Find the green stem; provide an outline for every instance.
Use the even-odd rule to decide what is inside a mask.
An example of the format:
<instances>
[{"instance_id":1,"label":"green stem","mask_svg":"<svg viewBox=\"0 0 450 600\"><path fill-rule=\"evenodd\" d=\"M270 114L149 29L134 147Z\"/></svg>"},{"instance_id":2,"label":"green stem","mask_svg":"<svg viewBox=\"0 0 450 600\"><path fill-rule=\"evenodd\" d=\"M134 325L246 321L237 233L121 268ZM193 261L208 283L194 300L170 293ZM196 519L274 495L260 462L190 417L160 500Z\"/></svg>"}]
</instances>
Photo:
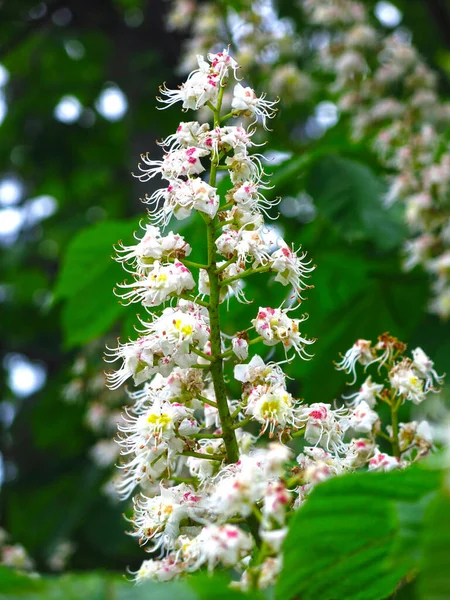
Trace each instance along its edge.
<instances>
[{"instance_id":1,"label":"green stem","mask_svg":"<svg viewBox=\"0 0 450 600\"><path fill-rule=\"evenodd\" d=\"M226 286L233 282L234 281L247 277L254 274L255 273L261 273L269 271L271 267L269 266L262 266L264 267L259 267L255 269L248 269L245 271L239 274L224 280L221 282L221 286Z\"/></svg>"},{"instance_id":2,"label":"green stem","mask_svg":"<svg viewBox=\"0 0 450 600\"><path fill-rule=\"evenodd\" d=\"M391 398L391 413L392 435L392 443L393 453L396 458L400 458L401 454L399 444L399 437L398 414L398 409L400 405L395 398Z\"/></svg>"},{"instance_id":3,"label":"green stem","mask_svg":"<svg viewBox=\"0 0 450 600\"><path fill-rule=\"evenodd\" d=\"M248 342L248 346L261 342L263 340L262 336L258 336L258 337L253 339ZM221 355L221 358L227 358L233 355L234 353L235 352L231 349L229 350L228 350Z\"/></svg>"},{"instance_id":4,"label":"green stem","mask_svg":"<svg viewBox=\"0 0 450 600\"><path fill-rule=\"evenodd\" d=\"M242 420L236 423L232 426L234 430L235 429L238 429L243 427L249 423L250 423L252 419L251 417L247 417Z\"/></svg>"},{"instance_id":5,"label":"green stem","mask_svg":"<svg viewBox=\"0 0 450 600\"><path fill-rule=\"evenodd\" d=\"M208 355L194 347L195 346L190 346L190 350L197 355L207 361L211 362L212 358Z\"/></svg>"},{"instance_id":6,"label":"green stem","mask_svg":"<svg viewBox=\"0 0 450 600\"><path fill-rule=\"evenodd\" d=\"M216 402L209 399L200 395L198 395L197 394L196 399L205 404L207 404L212 407L217 408L217 404Z\"/></svg>"},{"instance_id":7,"label":"green stem","mask_svg":"<svg viewBox=\"0 0 450 600\"><path fill-rule=\"evenodd\" d=\"M206 265L205 265L188 260L183 258L183 259L179 260L187 267L191 268L206 269Z\"/></svg>"},{"instance_id":8,"label":"green stem","mask_svg":"<svg viewBox=\"0 0 450 600\"><path fill-rule=\"evenodd\" d=\"M233 224L234 222L232 219L231 220L218 222L215 226L215 230L217 230L221 229L227 225Z\"/></svg>"},{"instance_id":9,"label":"green stem","mask_svg":"<svg viewBox=\"0 0 450 600\"><path fill-rule=\"evenodd\" d=\"M225 456L223 455L217 455L204 453L200 453L191 451L185 451L180 453L181 455L191 457L221 462L224 460Z\"/></svg>"},{"instance_id":10,"label":"green stem","mask_svg":"<svg viewBox=\"0 0 450 600\"><path fill-rule=\"evenodd\" d=\"M220 434L207 434L201 433L193 434L189 433L189 438L198 439L222 439L222 435Z\"/></svg>"},{"instance_id":11,"label":"green stem","mask_svg":"<svg viewBox=\"0 0 450 600\"><path fill-rule=\"evenodd\" d=\"M184 299L195 303L206 308L208 308L209 304L208 303L196 298L185 292L181 294L179 294L179 297Z\"/></svg>"},{"instance_id":12,"label":"green stem","mask_svg":"<svg viewBox=\"0 0 450 600\"><path fill-rule=\"evenodd\" d=\"M210 287L210 299L208 308L210 324L211 361L210 370L213 384L222 428L224 444L226 449L226 459L228 463L236 463L239 459L239 450L235 433L232 427L233 423L229 410L223 371L223 361L221 357L221 331L219 311L220 297L220 284L217 272L215 237L215 219L210 219L205 214L204 219L206 223L207 233L208 265L207 269ZM214 127L220 127L220 111L223 98L224 87L220 87L217 105L214 111ZM214 188L216 184L217 166L213 158L211 164L209 184Z\"/></svg>"},{"instance_id":13,"label":"green stem","mask_svg":"<svg viewBox=\"0 0 450 600\"><path fill-rule=\"evenodd\" d=\"M235 111L230 111L230 112L226 114L220 118L220 122L223 122L231 118L237 117L239 113Z\"/></svg>"},{"instance_id":14,"label":"green stem","mask_svg":"<svg viewBox=\"0 0 450 600\"><path fill-rule=\"evenodd\" d=\"M224 270L229 266L237 261L237 257L233 257L227 261L222 265L216 269L216 273L218 274Z\"/></svg>"},{"instance_id":15,"label":"green stem","mask_svg":"<svg viewBox=\"0 0 450 600\"><path fill-rule=\"evenodd\" d=\"M291 437L294 438L300 437L303 436L306 430L306 429L304 426L303 428L291 434Z\"/></svg>"}]
</instances>

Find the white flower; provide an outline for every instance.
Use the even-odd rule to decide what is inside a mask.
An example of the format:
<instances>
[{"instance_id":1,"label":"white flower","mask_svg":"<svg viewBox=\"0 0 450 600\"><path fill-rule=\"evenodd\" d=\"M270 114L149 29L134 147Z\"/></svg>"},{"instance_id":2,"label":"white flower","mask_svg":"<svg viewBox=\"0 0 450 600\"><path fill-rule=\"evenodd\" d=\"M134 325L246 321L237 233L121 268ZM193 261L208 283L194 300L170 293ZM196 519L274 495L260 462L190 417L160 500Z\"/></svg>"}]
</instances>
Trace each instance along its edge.
<instances>
[{"instance_id":1,"label":"white flower","mask_svg":"<svg viewBox=\"0 0 450 600\"><path fill-rule=\"evenodd\" d=\"M226 567L235 566L242 561L245 557L249 556L253 548L253 541L251 536L236 526L228 524L219 526L215 525L209 525L203 528L200 534L195 538L183 550L183 555L189 566L189 570L197 570L201 565L206 564L209 571L212 571L220 561Z\"/></svg>"},{"instance_id":2,"label":"white flower","mask_svg":"<svg viewBox=\"0 0 450 600\"><path fill-rule=\"evenodd\" d=\"M259 179L253 180L252 179L248 180L237 180L235 187L230 192L234 200L240 208L251 212L260 211L267 216L269 210L280 202L279 198L272 200L267 200L259 190L262 185Z\"/></svg>"},{"instance_id":3,"label":"white flower","mask_svg":"<svg viewBox=\"0 0 450 600\"><path fill-rule=\"evenodd\" d=\"M90 450L90 455L97 466L101 468L110 467L116 460L119 454L119 448L115 441L111 439L104 439L98 441Z\"/></svg>"},{"instance_id":4,"label":"white flower","mask_svg":"<svg viewBox=\"0 0 450 600\"><path fill-rule=\"evenodd\" d=\"M352 439L348 445L348 449L345 457L342 462L345 467L350 468L358 468L365 465L369 457L374 452L375 443L369 439L361 438L356 439Z\"/></svg>"},{"instance_id":5,"label":"white flower","mask_svg":"<svg viewBox=\"0 0 450 600\"><path fill-rule=\"evenodd\" d=\"M370 408L374 408L377 400L377 395L381 393L383 389L383 384L379 384L372 382L371 376L366 378L358 392L357 392L343 398L347 400L352 399L352 403L347 403L351 406L358 406L361 402L365 402Z\"/></svg>"},{"instance_id":6,"label":"white flower","mask_svg":"<svg viewBox=\"0 0 450 600\"><path fill-rule=\"evenodd\" d=\"M319 403L314 403L309 406L302 407L300 419L305 423L305 440L312 444L320 445L328 451L332 451L336 453L341 453L347 451L347 446L342 439L348 426L348 415L346 409L342 408L333 410L329 404Z\"/></svg>"},{"instance_id":7,"label":"white flower","mask_svg":"<svg viewBox=\"0 0 450 600\"><path fill-rule=\"evenodd\" d=\"M285 466L292 456L292 450L283 444L270 442L267 448L263 451L263 455L261 459L261 463L266 474L266 477L270 479L280 477L284 474ZM259 453L255 453L255 457L259 457Z\"/></svg>"},{"instance_id":8,"label":"white flower","mask_svg":"<svg viewBox=\"0 0 450 600\"><path fill-rule=\"evenodd\" d=\"M134 531L132 535L138 537L141 543L148 543L150 540L154 542L153 551L162 546L168 549L173 549L175 541L179 534L180 522L187 517L195 517L200 498L193 489L185 484L181 484L167 489L160 485L160 495L154 497L140 496L134 500L134 516L133 521Z\"/></svg>"},{"instance_id":9,"label":"white flower","mask_svg":"<svg viewBox=\"0 0 450 600\"><path fill-rule=\"evenodd\" d=\"M281 342L287 351L293 347L301 359L302 358L306 360L313 358L305 351L305 345L313 344L315 340L302 337L298 329L299 324L307 319L308 315L303 315L301 319L292 319L287 316L287 309L275 309L268 307L264 308L260 308L256 318L251 321L254 326L257 333L262 337L265 344L271 346Z\"/></svg>"},{"instance_id":10,"label":"white flower","mask_svg":"<svg viewBox=\"0 0 450 600\"><path fill-rule=\"evenodd\" d=\"M428 421L422 421L419 423L413 420L412 422L399 424L399 439L400 449L402 453L402 457L409 456L411 459L413 451L417 452L417 456L422 457L429 453L433 446L433 433Z\"/></svg>"},{"instance_id":11,"label":"white flower","mask_svg":"<svg viewBox=\"0 0 450 600\"><path fill-rule=\"evenodd\" d=\"M105 360L112 362L123 358L123 364L117 372L106 373L109 389L116 389L130 377L134 379L136 385L145 382L156 372L168 376L175 366L187 368L198 362L198 356L189 351L191 345L203 348L209 339L209 319L205 310L191 303L180 300L178 306L165 308L161 316L149 323L142 322L146 334L134 342L119 345L116 350L108 350Z\"/></svg>"},{"instance_id":12,"label":"white flower","mask_svg":"<svg viewBox=\"0 0 450 600\"><path fill-rule=\"evenodd\" d=\"M225 520L237 514L248 516L252 511L253 505L262 498L267 485L267 480L262 467L256 457L241 455L239 463L224 466L214 480L214 486L209 496L205 501L205 505L211 513L216 515L218 519Z\"/></svg>"},{"instance_id":13,"label":"white flower","mask_svg":"<svg viewBox=\"0 0 450 600\"><path fill-rule=\"evenodd\" d=\"M212 218L215 216L219 205L219 199L216 188L211 186L199 178L194 177L186 180L177 179L171 180L169 185L166 189L158 190L144 201L157 209L150 213L150 218L156 223L166 225L174 215L179 221L189 217L193 209L206 213Z\"/></svg>"},{"instance_id":14,"label":"white flower","mask_svg":"<svg viewBox=\"0 0 450 600\"><path fill-rule=\"evenodd\" d=\"M274 280L286 285L292 285L296 294L300 294L301 291L309 287L304 280L309 277L309 273L313 271L316 266L309 266L312 261L303 261L306 257L306 253L302 253L299 257L281 238L278 241L279 250L275 251L271 256L270 262L271 270L278 272Z\"/></svg>"},{"instance_id":15,"label":"white flower","mask_svg":"<svg viewBox=\"0 0 450 600\"><path fill-rule=\"evenodd\" d=\"M394 366L389 375L391 385L398 395L405 395L407 400L411 400L415 404L420 404L425 399L426 391L424 388L424 382L413 368L410 359L405 359Z\"/></svg>"},{"instance_id":16,"label":"white flower","mask_svg":"<svg viewBox=\"0 0 450 600\"><path fill-rule=\"evenodd\" d=\"M220 200L216 189L198 178L193 178L188 181L193 200L192 208L206 214L211 218L214 218L218 209Z\"/></svg>"},{"instance_id":17,"label":"white flower","mask_svg":"<svg viewBox=\"0 0 450 600\"><path fill-rule=\"evenodd\" d=\"M342 370L349 374L353 374L353 381L348 385L353 385L357 379L355 367L357 363L359 363L366 366L372 362L374 355L371 345L371 341L362 339L359 339L345 354L340 362L335 364L336 370Z\"/></svg>"},{"instance_id":18,"label":"white flower","mask_svg":"<svg viewBox=\"0 0 450 600\"><path fill-rule=\"evenodd\" d=\"M255 579L257 576L257 585L258 589L265 589L275 585L277 577L281 571L282 567L282 556L275 557L267 557L261 565L252 567L251 572L248 570L244 571L240 580L237 584L233 585L243 591L247 592L254 589ZM280 530L267 532L261 532L262 539L272 548L274 552L278 552L271 541L276 537L280 538L280 545L286 534L285 528Z\"/></svg>"},{"instance_id":19,"label":"white flower","mask_svg":"<svg viewBox=\"0 0 450 600\"><path fill-rule=\"evenodd\" d=\"M232 348L235 355L242 361L248 359L248 341L241 337L235 336L232 340Z\"/></svg>"},{"instance_id":20,"label":"white flower","mask_svg":"<svg viewBox=\"0 0 450 600\"><path fill-rule=\"evenodd\" d=\"M205 136L209 134L209 126L207 123L201 124L196 121L192 121L188 122L180 122L175 133L169 136L159 144L162 146L167 148L168 146L171 151L180 148L186 148L194 146L200 147Z\"/></svg>"},{"instance_id":21,"label":"white flower","mask_svg":"<svg viewBox=\"0 0 450 600\"><path fill-rule=\"evenodd\" d=\"M216 72L220 73L220 80L222 81L223 78L228 76L228 70L230 67L233 72L234 77L237 78L236 72L239 67L238 63L229 55L229 50L225 48L222 52L214 53L209 53L207 57L211 64L211 68Z\"/></svg>"},{"instance_id":22,"label":"white flower","mask_svg":"<svg viewBox=\"0 0 450 600\"><path fill-rule=\"evenodd\" d=\"M152 559L143 561L142 565L135 575L134 579L138 584L148 580L163 582L176 578L183 570L183 566L181 562L177 561L175 555L169 555L161 560Z\"/></svg>"},{"instance_id":23,"label":"white flower","mask_svg":"<svg viewBox=\"0 0 450 600\"><path fill-rule=\"evenodd\" d=\"M252 389L248 397L248 402L245 408L245 414L251 416L257 421L263 425L261 433L262 435L268 428L271 438L277 428L284 429L289 426L297 429L300 423L298 415L299 411L291 394L284 387L269 387L260 385Z\"/></svg>"},{"instance_id":24,"label":"white flower","mask_svg":"<svg viewBox=\"0 0 450 600\"><path fill-rule=\"evenodd\" d=\"M164 87L159 88L163 98L158 99L166 108L178 102L182 102L183 109L188 110L188 109L197 110L208 102L215 103L219 92L221 77L221 73L212 69L202 56L198 55L197 58L199 68L191 73L185 83L177 90L171 90Z\"/></svg>"},{"instance_id":25,"label":"white flower","mask_svg":"<svg viewBox=\"0 0 450 600\"><path fill-rule=\"evenodd\" d=\"M142 182L146 182L159 174L163 179L170 180L183 176L189 176L202 173L205 169L200 161L200 158L208 155L210 151L195 147L190 147L169 152L165 154L162 160L154 160L150 159L148 153L145 155L141 155L141 159L148 168L144 167L139 162L138 167L141 173L134 176Z\"/></svg>"},{"instance_id":26,"label":"white flower","mask_svg":"<svg viewBox=\"0 0 450 600\"><path fill-rule=\"evenodd\" d=\"M232 183L235 184L252 180L259 183L264 173L260 160L256 154L250 155L244 150L237 148L237 149L232 156L228 156L225 160L225 164L228 168L228 169Z\"/></svg>"},{"instance_id":27,"label":"white flower","mask_svg":"<svg viewBox=\"0 0 450 600\"><path fill-rule=\"evenodd\" d=\"M14 569L25 570L31 570L34 566L34 562L31 560L23 546L19 544L14 545L8 545L4 546L1 550L1 557L0 564Z\"/></svg>"},{"instance_id":28,"label":"white flower","mask_svg":"<svg viewBox=\"0 0 450 600\"><path fill-rule=\"evenodd\" d=\"M435 371L433 362L420 347L412 350L413 359L412 368L415 369L421 378L425 379L425 391L433 388L434 380L439 385L441 385L443 380L443 376L439 376Z\"/></svg>"},{"instance_id":29,"label":"white flower","mask_svg":"<svg viewBox=\"0 0 450 600\"><path fill-rule=\"evenodd\" d=\"M114 390L121 386L129 377L133 377L134 383L138 385L149 379L154 372L154 353L149 342L145 337L140 337L135 342L131 342L124 344L119 344L118 348L114 350L108 348L109 352L105 353L105 362L114 362L119 359L123 360L122 366L118 371L105 373L109 389Z\"/></svg>"},{"instance_id":30,"label":"white flower","mask_svg":"<svg viewBox=\"0 0 450 600\"><path fill-rule=\"evenodd\" d=\"M151 271L143 277L129 284L126 283L118 284L118 287L125 290L130 290L118 296L127 301L127 305L139 301L142 305L151 307L156 306L166 301L171 295L179 295L186 290L190 290L195 286L195 282L189 270L184 264L176 260L173 264L161 264L158 260L153 263Z\"/></svg>"},{"instance_id":31,"label":"white flower","mask_svg":"<svg viewBox=\"0 0 450 600\"><path fill-rule=\"evenodd\" d=\"M249 363L235 366L234 371L234 376L237 381L250 384L251 387L266 384L276 386L285 387L286 378L280 366L275 363L265 363L259 355L254 355Z\"/></svg>"},{"instance_id":32,"label":"white flower","mask_svg":"<svg viewBox=\"0 0 450 600\"><path fill-rule=\"evenodd\" d=\"M120 242L117 249L118 255L116 258L117 262L125 263L127 262L136 269L138 274L141 274L152 268L155 260L159 260L170 257L179 259L189 255L191 251L190 245L184 240L183 236L169 232L166 236L162 236L161 231L153 225L147 224L144 229L145 231L144 236L139 240L138 244L131 246L125 246Z\"/></svg>"},{"instance_id":33,"label":"white flower","mask_svg":"<svg viewBox=\"0 0 450 600\"><path fill-rule=\"evenodd\" d=\"M374 425L379 419L379 415L374 411L370 407L365 401L361 401L352 411L349 420L349 426L355 431L363 433L370 433L372 430Z\"/></svg>"},{"instance_id":34,"label":"white flower","mask_svg":"<svg viewBox=\"0 0 450 600\"><path fill-rule=\"evenodd\" d=\"M255 91L249 87L244 87L239 83L234 86L233 94L232 107L234 111L245 116L249 116L256 115L261 117L264 128L267 129L266 122L266 118L274 118L276 111L274 107L278 101L272 101L272 102L265 100L266 94L263 94L259 97L257 97Z\"/></svg>"},{"instance_id":35,"label":"white flower","mask_svg":"<svg viewBox=\"0 0 450 600\"><path fill-rule=\"evenodd\" d=\"M263 525L270 527L274 520L279 526L284 525L286 518L286 514L292 499L291 495L282 482L275 482L269 484L264 494L264 497L262 509Z\"/></svg>"},{"instance_id":36,"label":"white flower","mask_svg":"<svg viewBox=\"0 0 450 600\"><path fill-rule=\"evenodd\" d=\"M400 467L401 466L399 460L396 458L387 454L383 453L376 449L374 456L370 459L368 467L369 471L383 471L387 472Z\"/></svg>"}]
</instances>

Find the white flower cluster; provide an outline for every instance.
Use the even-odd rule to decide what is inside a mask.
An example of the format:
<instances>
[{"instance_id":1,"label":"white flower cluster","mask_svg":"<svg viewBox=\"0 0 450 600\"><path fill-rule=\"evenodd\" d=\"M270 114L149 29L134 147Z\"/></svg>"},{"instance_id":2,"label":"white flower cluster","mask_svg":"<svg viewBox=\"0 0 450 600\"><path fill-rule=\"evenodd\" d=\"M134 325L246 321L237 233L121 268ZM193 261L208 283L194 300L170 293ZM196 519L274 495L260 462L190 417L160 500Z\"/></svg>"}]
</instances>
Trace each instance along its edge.
<instances>
[{"instance_id":1,"label":"white flower cluster","mask_svg":"<svg viewBox=\"0 0 450 600\"><path fill-rule=\"evenodd\" d=\"M261 75L267 79L267 86L271 94L282 96L284 105L308 102L315 88L312 77L298 66L298 59L301 55L302 44L295 32L291 20L285 17L279 18L274 0L241 0L238 5L224 4L220 7L215 1L199 2L195 0L173 0L167 20L168 29L182 31L184 35L190 34L184 44L180 71L185 74L197 66L197 54L232 42L237 62L249 73Z\"/></svg>"},{"instance_id":2,"label":"white flower cluster","mask_svg":"<svg viewBox=\"0 0 450 600\"><path fill-rule=\"evenodd\" d=\"M381 452L375 442L381 421L373 409L377 398L384 398L384 387L367 380L359 398L355 394L350 407L336 408L321 402L305 405L289 392L281 365L295 357L311 359L307 349L314 342L299 330L307 315L295 319L291 314L301 301L312 266L304 254L278 239L275 246L266 240L264 218L273 206L262 194L264 173L258 156L251 153L253 129L226 125L226 119L250 112L263 123L272 115L272 104L235 84L230 113L221 114L225 88L239 67L226 50L197 60L199 67L178 90L162 90L167 104L181 103L186 109L206 105L213 115L213 126L193 122L181 123L176 132L161 144L167 150L163 161L146 160L139 177L145 180L160 175L168 186L154 193L151 220L161 226L171 217L184 218L196 210L204 221L208 261L203 265L189 261L191 247L181 236L152 225L144 225L144 236L133 246L119 245L117 260L134 276L134 283L121 284L122 296L127 302L139 302L151 314L149 322L141 320L140 337L107 350L107 362L122 361L118 369L107 374L108 386L114 390L127 381L139 387L128 392L130 403L117 426L121 459L118 489L124 499L140 488L133 500L132 533L150 552L159 551L160 558L146 560L135 575L136 582L151 579L165 581L204 567L211 571L220 565L242 571L241 589L272 585L281 567L280 550L290 514L301 504L314 484L328 477L369 464L369 469L387 469L407 465L402 452L413 452L425 427L393 423L392 440L400 449L393 458ZM420 382L426 395L438 378L430 361L418 348L412 362L393 363L404 346L385 335L375 348L363 340L347 353L340 367L354 373L356 362L389 364L392 393L389 401L398 405L405 399L418 402ZM229 336L221 329L221 303L227 297L243 302L242 279L264 272L272 272L283 286L290 286L285 303L278 308L260 307L250 326ZM283 362L269 362L257 353L248 360L250 349L257 344L262 348L284 347ZM221 198L215 185L218 169L228 170L232 188ZM308 445L295 461L286 443L302 435ZM227 388L233 379L242 390L236 399ZM348 431L366 434L367 438L344 440ZM208 183L199 176L206 171L199 158L209 161ZM399 443L401 434L411 440L406 451ZM266 447L258 443L265 433L271 441Z\"/></svg>"},{"instance_id":3,"label":"white flower cluster","mask_svg":"<svg viewBox=\"0 0 450 600\"><path fill-rule=\"evenodd\" d=\"M444 318L450 317L450 213L448 207L450 179L450 147L447 134L450 117L450 104L439 100L437 92L438 75L427 66L411 43L400 32L384 37L370 23L364 4L351 0L304 0L303 5L310 20L326 27L331 34L329 41L321 50L322 63L325 69L334 73L335 79L331 86L332 92L337 95L339 108L349 115L354 137L358 139L372 139L372 147L392 174L386 199L387 205L402 201L405 207L405 218L412 236L405 245L405 270L420 265L432 276L433 298L430 303L430 311Z\"/></svg>"},{"instance_id":4,"label":"white flower cluster","mask_svg":"<svg viewBox=\"0 0 450 600\"><path fill-rule=\"evenodd\" d=\"M0 565L3 566L12 568L21 571L31 571L34 567L34 561L29 556L25 548L20 544L8 544L9 534L4 529L0 528Z\"/></svg>"}]
</instances>

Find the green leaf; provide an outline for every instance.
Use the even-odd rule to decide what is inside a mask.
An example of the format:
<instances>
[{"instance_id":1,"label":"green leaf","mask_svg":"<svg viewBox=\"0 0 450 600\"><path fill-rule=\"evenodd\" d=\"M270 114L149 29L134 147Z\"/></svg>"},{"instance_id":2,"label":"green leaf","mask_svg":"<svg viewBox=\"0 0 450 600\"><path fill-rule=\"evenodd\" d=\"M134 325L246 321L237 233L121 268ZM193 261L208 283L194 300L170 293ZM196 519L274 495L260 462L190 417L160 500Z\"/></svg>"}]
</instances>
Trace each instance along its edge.
<instances>
[{"instance_id":1,"label":"green leaf","mask_svg":"<svg viewBox=\"0 0 450 600\"><path fill-rule=\"evenodd\" d=\"M65 254L55 290L55 297L64 300L62 315L62 324L66 346L71 347L85 343L104 333L122 316L126 313L113 294L114 285L123 278L123 272L120 267L111 257L113 250L112 246L123 238L131 241L132 233L137 227L136 219L128 220L103 222L82 230L70 243Z\"/></svg>"},{"instance_id":2,"label":"green leaf","mask_svg":"<svg viewBox=\"0 0 450 600\"><path fill-rule=\"evenodd\" d=\"M27 573L18 572L7 567L0 566L0 600L6 600L7 597L11 598L10 594L21 594L28 593L40 590L43 586L41 580L32 577Z\"/></svg>"},{"instance_id":3,"label":"green leaf","mask_svg":"<svg viewBox=\"0 0 450 600\"><path fill-rule=\"evenodd\" d=\"M67 248L58 277L57 283L54 291L56 298L69 298L81 291L87 289L89 285L93 285L92 293L96 293L99 287L99 280L114 262L111 258L113 251L113 245L123 238L130 238L133 231L137 227L136 219L128 220L106 221L86 228L81 231L72 239Z\"/></svg>"},{"instance_id":4,"label":"green leaf","mask_svg":"<svg viewBox=\"0 0 450 600\"><path fill-rule=\"evenodd\" d=\"M284 567L277 586L277 597L281 600L290 600L299 596L304 600L381 600L394 592L399 583L413 565L413 557L398 557L396 553L401 538L409 535L409 544L418 546L418 534L411 536L411 528L398 513L407 506L410 511L428 494L438 486L439 473L411 468L405 471L386 473L358 473L336 478L319 485L313 492L305 505L294 516L284 547Z\"/></svg>"},{"instance_id":5,"label":"green leaf","mask_svg":"<svg viewBox=\"0 0 450 600\"><path fill-rule=\"evenodd\" d=\"M334 155L322 157L311 169L307 182L307 190L313 198L320 212L328 218L347 241L366 240L372 240L380 250L387 250L400 246L405 236L404 226L401 220L401 216L395 208L388 210L383 205L382 199L385 192L385 184L369 167L354 160Z\"/></svg>"},{"instance_id":6,"label":"green leaf","mask_svg":"<svg viewBox=\"0 0 450 600\"><path fill-rule=\"evenodd\" d=\"M425 519L423 538L423 557L421 565L421 574L419 580L419 597L423 600L448 600L450 596L450 498L447 492L443 491L429 504Z\"/></svg>"},{"instance_id":7,"label":"green leaf","mask_svg":"<svg viewBox=\"0 0 450 600\"><path fill-rule=\"evenodd\" d=\"M16 573L8 569L0 568L0 600L12 600L16 598L24 600L112 600L171 600L176 597L185 600L244 600L248 598L255 600L261 599L262 595L258 593L247 594L230 588L228 579L224 576L200 574L182 581L163 583L150 582L137 585L125 580L119 576L98 572L84 574L67 574L57 577L44 577L31 580L29 576Z\"/></svg>"}]
</instances>

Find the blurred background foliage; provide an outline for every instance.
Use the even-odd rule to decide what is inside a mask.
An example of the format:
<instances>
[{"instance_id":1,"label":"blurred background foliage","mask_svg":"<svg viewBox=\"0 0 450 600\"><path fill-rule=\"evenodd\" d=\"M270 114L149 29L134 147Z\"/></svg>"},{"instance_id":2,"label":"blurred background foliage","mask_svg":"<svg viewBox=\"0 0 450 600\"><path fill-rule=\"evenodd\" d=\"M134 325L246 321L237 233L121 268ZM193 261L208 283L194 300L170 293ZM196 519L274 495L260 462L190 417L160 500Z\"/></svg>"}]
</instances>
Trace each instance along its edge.
<instances>
[{"instance_id":1,"label":"blurred background foliage","mask_svg":"<svg viewBox=\"0 0 450 600\"><path fill-rule=\"evenodd\" d=\"M87 407L105 402L113 412L125 401L122 397L110 399L101 384L103 344L134 334L135 309L119 306L111 290L124 277L120 267L110 258L116 241L130 242L144 211L139 198L154 188L130 177L142 153L161 154L154 142L172 132L182 117L176 109L156 112L155 94L163 80L172 88L181 81L177 71L183 37L167 30L163 22L171 4L157 0L69 0L4 2L0 2L0 103L1 385L0 422L1 457L1 523L13 541L25 545L40 571L50 570L49 560L61 541L73 543L70 570L105 569L121 571L139 564L144 554L125 533L124 507L104 491L111 472L92 459L92 446L99 438L99 427L88 427ZM311 317L304 328L310 336L318 337L312 362L294 361L288 368L293 390L307 402L331 402L345 391L345 377L333 369L333 362L358 338L374 339L387 330L413 347L420 344L435 362L438 372L449 371L450 341L448 325L427 314L428 280L420 270L402 272L399 259L405 232L400 212L383 208L384 181L377 160L364 145L351 142L346 120L320 119L314 109L325 98L315 97L309 103L281 106L267 148L278 152L269 167L275 187L270 194L283 196L278 224L285 238L306 249L317 266L305 306ZM420 52L439 73L443 98L449 93L450 55L450 7L440 0L397 0L395 5ZM254 304L233 306L229 315L223 307L227 332L246 327L260 305L281 303L283 291L262 276L248 281L246 295ZM206 248L196 219L176 223L199 257ZM281 15L294 19L299 33L305 25L296 3L283 0L275 3ZM308 138L302 125L316 114L316 134ZM264 90L264 75L258 74L254 85ZM106 424L100 436L113 437L113 431ZM83 597L111 597L99 591ZM239 7L239 0L227 3Z\"/></svg>"}]
</instances>

